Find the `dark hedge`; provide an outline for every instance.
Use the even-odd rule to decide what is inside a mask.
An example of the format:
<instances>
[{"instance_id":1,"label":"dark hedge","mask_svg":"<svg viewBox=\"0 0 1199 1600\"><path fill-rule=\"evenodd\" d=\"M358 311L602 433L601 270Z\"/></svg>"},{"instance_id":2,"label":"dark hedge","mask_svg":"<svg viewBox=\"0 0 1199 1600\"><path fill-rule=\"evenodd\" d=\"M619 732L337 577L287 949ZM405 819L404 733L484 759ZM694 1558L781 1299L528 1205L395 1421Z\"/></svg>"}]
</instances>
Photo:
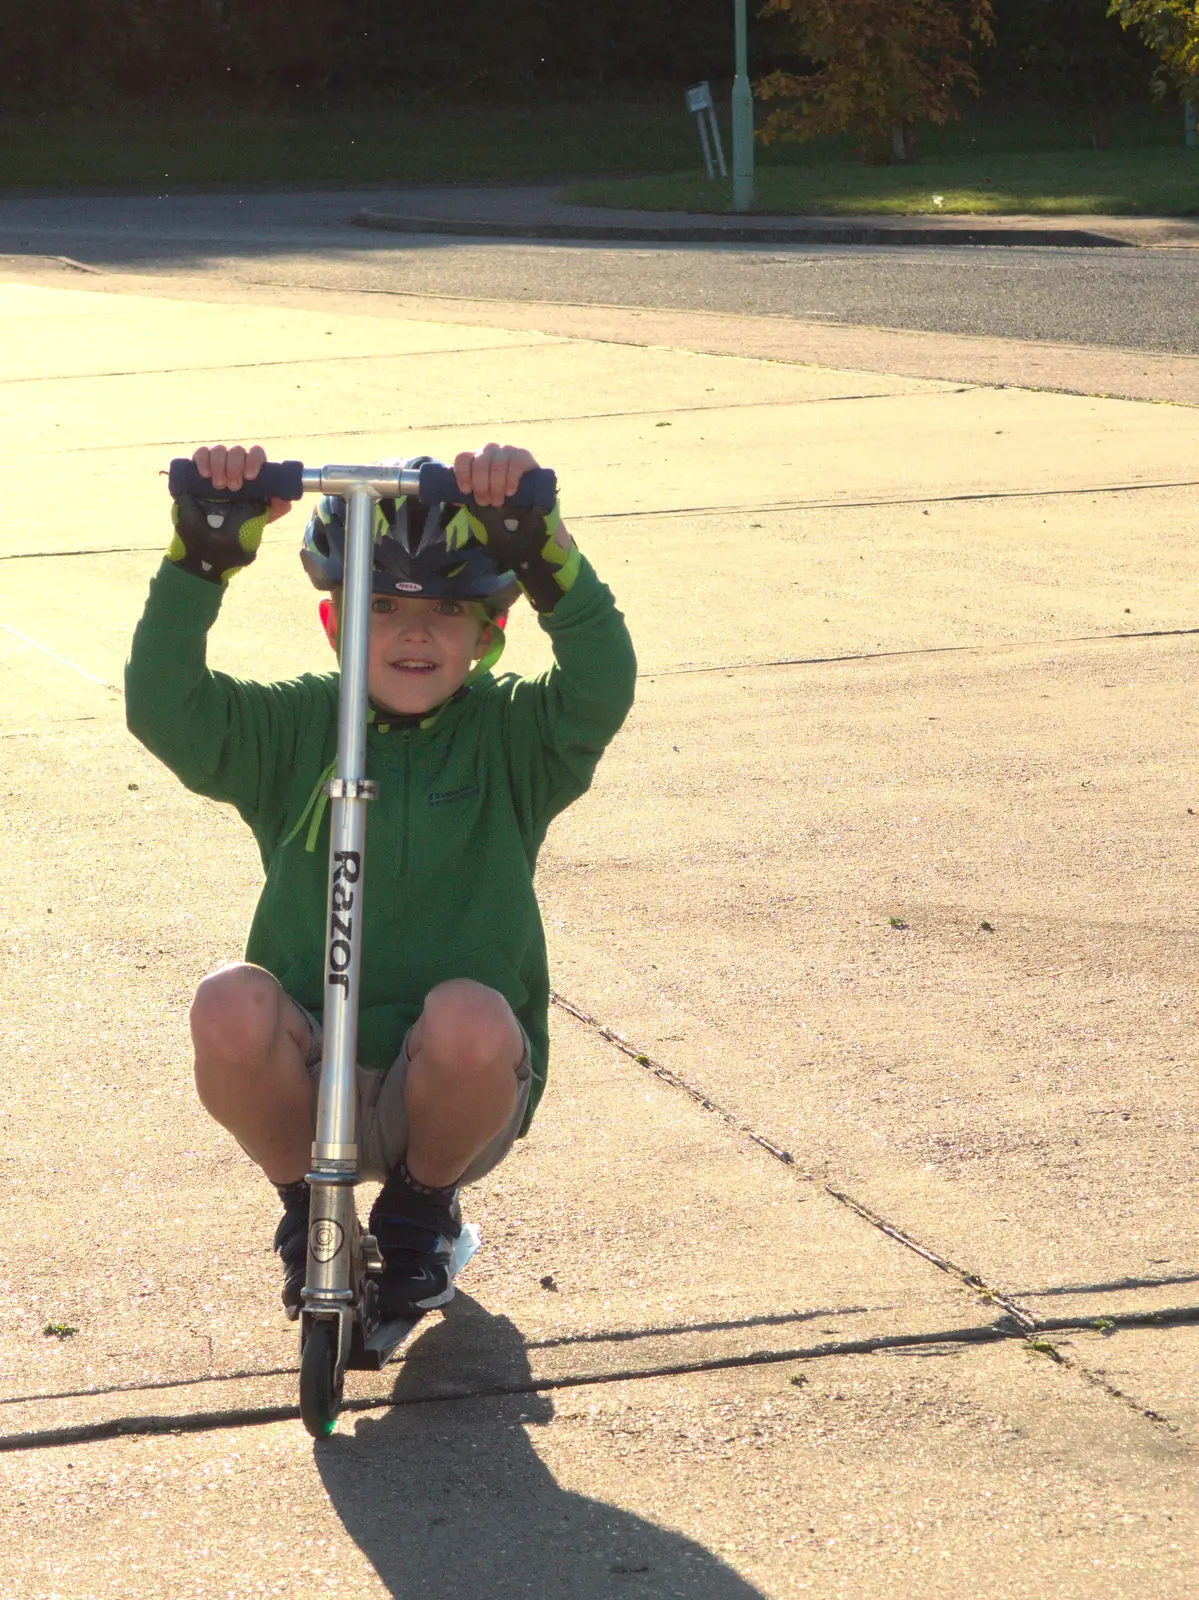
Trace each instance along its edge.
<instances>
[{"instance_id":1,"label":"dark hedge","mask_svg":"<svg viewBox=\"0 0 1199 1600\"><path fill-rule=\"evenodd\" d=\"M181 94L229 96L251 105L340 93L359 85L440 100L458 95L535 100L538 95L684 85L705 77L727 83L732 65L732 0L507 0L193 0L0 0L0 92L7 110L171 101ZM1106 0L996 0L996 47L979 62L988 94L1032 97L1073 109L1145 93L1153 61L1106 16ZM799 63L780 21L753 18L751 1L751 73Z\"/></svg>"}]
</instances>

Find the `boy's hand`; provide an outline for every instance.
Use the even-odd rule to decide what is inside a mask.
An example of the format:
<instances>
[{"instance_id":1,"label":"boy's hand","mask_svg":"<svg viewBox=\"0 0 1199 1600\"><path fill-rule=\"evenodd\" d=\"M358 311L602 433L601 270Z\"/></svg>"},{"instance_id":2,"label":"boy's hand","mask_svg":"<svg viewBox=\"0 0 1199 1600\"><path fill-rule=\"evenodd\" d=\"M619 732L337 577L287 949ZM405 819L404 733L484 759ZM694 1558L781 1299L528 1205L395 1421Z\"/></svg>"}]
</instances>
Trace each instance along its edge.
<instances>
[{"instance_id":1,"label":"boy's hand","mask_svg":"<svg viewBox=\"0 0 1199 1600\"><path fill-rule=\"evenodd\" d=\"M489 444L480 453L464 452L455 457L454 470L460 491L474 502L463 509L471 532L484 545L500 571L513 571L534 609L549 613L571 587L579 569L580 554L561 520L557 501L548 514L535 508L504 507L504 501L515 492L523 475L538 465L529 451Z\"/></svg>"},{"instance_id":2,"label":"boy's hand","mask_svg":"<svg viewBox=\"0 0 1199 1600\"><path fill-rule=\"evenodd\" d=\"M171 507L175 533L166 556L189 574L214 583L226 584L235 572L254 561L266 524L287 513L291 503L281 499L220 502L184 495ZM210 479L214 488L238 490L255 479L267 458L261 447L255 446L247 453L243 446L199 448L192 458L201 475Z\"/></svg>"}]
</instances>

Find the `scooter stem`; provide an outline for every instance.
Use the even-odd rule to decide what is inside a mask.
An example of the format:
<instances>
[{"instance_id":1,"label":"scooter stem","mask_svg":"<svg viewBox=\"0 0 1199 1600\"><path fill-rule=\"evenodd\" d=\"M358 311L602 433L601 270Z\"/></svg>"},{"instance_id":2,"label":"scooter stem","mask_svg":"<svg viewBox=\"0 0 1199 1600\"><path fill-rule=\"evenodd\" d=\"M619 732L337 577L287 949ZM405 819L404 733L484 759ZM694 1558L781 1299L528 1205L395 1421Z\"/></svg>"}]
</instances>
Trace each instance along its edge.
<instances>
[{"instance_id":1,"label":"scooter stem","mask_svg":"<svg viewBox=\"0 0 1199 1600\"><path fill-rule=\"evenodd\" d=\"M341 668L336 776L330 781L331 821L323 1024L324 1049L312 1159L309 1253L304 1300L307 1311L334 1311L352 1302L351 1257L354 1246L354 1186L357 1181L356 1072L362 920L363 864L367 804L376 787L365 779L369 640L375 493L367 484L348 485L345 575L339 626Z\"/></svg>"}]
</instances>

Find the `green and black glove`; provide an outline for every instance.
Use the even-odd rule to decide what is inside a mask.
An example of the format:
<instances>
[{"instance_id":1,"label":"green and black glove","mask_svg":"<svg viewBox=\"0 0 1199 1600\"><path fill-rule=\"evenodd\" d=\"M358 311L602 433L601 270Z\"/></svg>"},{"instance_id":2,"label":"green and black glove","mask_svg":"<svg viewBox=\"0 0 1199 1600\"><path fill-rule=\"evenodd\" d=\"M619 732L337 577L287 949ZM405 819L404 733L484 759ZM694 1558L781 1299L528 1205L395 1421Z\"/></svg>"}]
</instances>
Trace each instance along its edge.
<instances>
[{"instance_id":1,"label":"green and black glove","mask_svg":"<svg viewBox=\"0 0 1199 1600\"><path fill-rule=\"evenodd\" d=\"M165 557L191 575L213 583L226 584L236 571L253 563L269 518L270 504L267 500L217 501L197 498L184 494L171 506L175 533Z\"/></svg>"},{"instance_id":2,"label":"green and black glove","mask_svg":"<svg viewBox=\"0 0 1199 1600\"><path fill-rule=\"evenodd\" d=\"M454 549L453 534L470 534L485 547L500 572L512 571L535 611L550 613L562 597L570 589L578 573L581 557L576 545L564 550L555 540L561 519L557 500L548 514L534 507L478 506L473 500L459 511L447 528L447 544Z\"/></svg>"}]
</instances>

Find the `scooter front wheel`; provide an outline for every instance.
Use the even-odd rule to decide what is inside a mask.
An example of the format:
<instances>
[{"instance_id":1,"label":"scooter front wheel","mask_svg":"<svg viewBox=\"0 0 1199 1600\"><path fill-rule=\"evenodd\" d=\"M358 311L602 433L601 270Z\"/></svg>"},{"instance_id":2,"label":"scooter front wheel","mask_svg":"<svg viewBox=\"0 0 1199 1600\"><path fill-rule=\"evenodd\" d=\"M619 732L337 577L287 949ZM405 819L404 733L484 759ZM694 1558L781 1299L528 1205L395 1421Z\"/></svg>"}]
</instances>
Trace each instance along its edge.
<instances>
[{"instance_id":1,"label":"scooter front wheel","mask_svg":"<svg viewBox=\"0 0 1199 1600\"><path fill-rule=\"evenodd\" d=\"M342 1399L342 1385L336 1381L337 1323L322 1320L314 1323L304 1343L300 1369L300 1401L301 1417L306 1429L315 1440L327 1437L333 1430Z\"/></svg>"}]
</instances>

